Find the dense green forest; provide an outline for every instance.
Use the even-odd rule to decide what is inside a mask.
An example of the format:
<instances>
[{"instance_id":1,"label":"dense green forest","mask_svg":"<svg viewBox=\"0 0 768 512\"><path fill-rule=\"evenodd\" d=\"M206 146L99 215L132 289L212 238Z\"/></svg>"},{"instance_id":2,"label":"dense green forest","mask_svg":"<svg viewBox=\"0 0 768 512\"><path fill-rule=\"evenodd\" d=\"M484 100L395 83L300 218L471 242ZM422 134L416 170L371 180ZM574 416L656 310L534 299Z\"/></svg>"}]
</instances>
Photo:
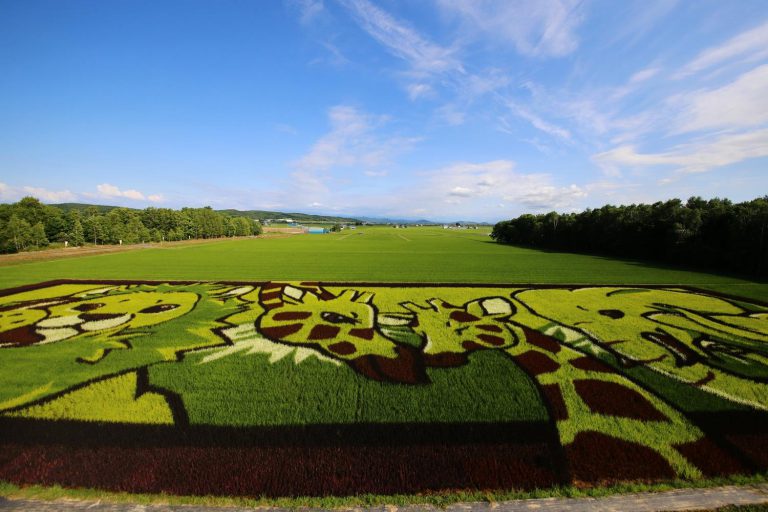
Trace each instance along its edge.
<instances>
[{"instance_id":1,"label":"dense green forest","mask_svg":"<svg viewBox=\"0 0 768 512\"><path fill-rule=\"evenodd\" d=\"M561 214L554 212L538 215L528 214L496 224L491 235L498 242L548 249L644 259L757 276L768 276L768 196L736 204L726 199L705 200L694 196L684 203L679 198L650 205L608 206L579 213Z\"/></svg>"},{"instance_id":2,"label":"dense green forest","mask_svg":"<svg viewBox=\"0 0 768 512\"><path fill-rule=\"evenodd\" d=\"M44 204L32 197L25 197L15 204L0 204L0 252L10 253L46 247L53 242L61 243L66 242L70 246L80 246L86 244L126 244L235 236L248 236L261 233L261 227L259 223L245 216L234 216L215 211L210 208L185 208L178 210L151 207L141 210L116 207L112 208L92 206L65 208Z\"/></svg>"}]
</instances>

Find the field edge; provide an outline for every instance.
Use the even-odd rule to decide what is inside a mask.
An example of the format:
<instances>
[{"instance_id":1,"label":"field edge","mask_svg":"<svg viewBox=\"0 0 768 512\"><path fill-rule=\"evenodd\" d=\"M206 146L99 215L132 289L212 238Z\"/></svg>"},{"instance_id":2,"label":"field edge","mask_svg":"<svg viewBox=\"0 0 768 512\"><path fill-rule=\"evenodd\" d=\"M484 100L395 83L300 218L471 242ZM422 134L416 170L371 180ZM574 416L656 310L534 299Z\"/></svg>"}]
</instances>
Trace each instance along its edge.
<instances>
[{"instance_id":1,"label":"field edge","mask_svg":"<svg viewBox=\"0 0 768 512\"><path fill-rule=\"evenodd\" d=\"M615 484L608 486L558 486L527 491L456 491L416 494L368 494L349 496L258 498L219 496L188 496L184 495L113 492L93 489L38 485L20 486L0 479L0 499L53 501L60 500L96 500L107 503L122 504L128 503L142 505L190 505L220 507L276 507L289 509L316 508L347 508L351 507L429 505L441 508L460 503L486 503L491 504L514 500L552 498L596 498L635 493L654 493L683 489L704 489L730 485L743 486L768 484L768 472L750 475L733 475L725 477L691 480L676 479L652 483L634 482Z\"/></svg>"}]
</instances>

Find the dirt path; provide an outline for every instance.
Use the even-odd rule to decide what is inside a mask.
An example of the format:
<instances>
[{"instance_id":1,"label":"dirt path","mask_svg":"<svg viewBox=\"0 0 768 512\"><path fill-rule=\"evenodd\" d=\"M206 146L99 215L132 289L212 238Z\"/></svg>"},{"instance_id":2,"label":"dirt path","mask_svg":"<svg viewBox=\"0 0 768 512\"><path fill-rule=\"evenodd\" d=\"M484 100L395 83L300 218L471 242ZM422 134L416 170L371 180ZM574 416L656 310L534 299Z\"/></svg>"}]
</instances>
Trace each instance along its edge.
<instances>
[{"instance_id":1,"label":"dirt path","mask_svg":"<svg viewBox=\"0 0 768 512\"><path fill-rule=\"evenodd\" d=\"M449 512L520 512L529 511L550 512L648 512L710 510L729 505L750 505L768 503L768 483L748 486L729 486L706 489L684 489L654 493L621 495L599 498L555 498L528 500L518 500L496 503L462 503L448 506L444 509L426 505L396 506L381 506L369 508L345 508L337 510L380 512L414 512L424 510L438 512L442 510ZM59 500L50 502L30 500L11 500L0 498L0 510L16 511L52 512L57 511L130 512L241 512L258 510L280 512L287 509L260 507L256 508L234 507L206 507L191 505L158 505L112 504L93 501ZM316 512L324 509L302 508L302 512Z\"/></svg>"}]
</instances>

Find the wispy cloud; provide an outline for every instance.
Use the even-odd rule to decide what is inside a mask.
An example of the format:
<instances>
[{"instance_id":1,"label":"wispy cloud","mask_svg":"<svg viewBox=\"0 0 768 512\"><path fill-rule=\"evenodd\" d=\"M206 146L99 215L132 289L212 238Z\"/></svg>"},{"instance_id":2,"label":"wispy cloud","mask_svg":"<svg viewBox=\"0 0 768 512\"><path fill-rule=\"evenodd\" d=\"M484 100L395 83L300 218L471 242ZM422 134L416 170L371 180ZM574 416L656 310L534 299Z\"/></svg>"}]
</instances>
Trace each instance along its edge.
<instances>
[{"instance_id":1,"label":"wispy cloud","mask_svg":"<svg viewBox=\"0 0 768 512\"><path fill-rule=\"evenodd\" d=\"M593 160L610 173L615 173L619 167L647 167L662 166L673 167L676 175L704 172L716 168L743 161L748 159L768 156L768 128L746 133L722 135L704 140L679 145L666 152L654 152L640 153L633 145L625 145L594 155Z\"/></svg>"},{"instance_id":2,"label":"wispy cloud","mask_svg":"<svg viewBox=\"0 0 768 512\"><path fill-rule=\"evenodd\" d=\"M741 33L720 45L709 48L703 51L677 73L674 78L680 79L720 65L731 64L735 62L754 62L768 57L768 20L756 27Z\"/></svg>"},{"instance_id":3,"label":"wispy cloud","mask_svg":"<svg viewBox=\"0 0 768 512\"><path fill-rule=\"evenodd\" d=\"M559 57L567 55L576 50L578 46L577 30L584 20L580 0L538 0L534 2L523 0L507 0L500 2L489 0L438 0L437 5L447 14L460 20L463 25L477 37L486 37L501 43L511 43L520 54L533 57Z\"/></svg>"},{"instance_id":4,"label":"wispy cloud","mask_svg":"<svg viewBox=\"0 0 768 512\"><path fill-rule=\"evenodd\" d=\"M386 168L396 156L409 150L419 140L395 135L385 135L382 130L389 120L387 116L377 116L366 113L355 107L346 105L338 105L329 110L328 115L330 131L318 139L306 154L293 164L295 169L293 176L296 181L306 189L317 191L327 191L327 183L332 177L332 171L347 168L352 168L370 177L380 176L386 172Z\"/></svg>"},{"instance_id":5,"label":"wispy cloud","mask_svg":"<svg viewBox=\"0 0 768 512\"><path fill-rule=\"evenodd\" d=\"M439 120L450 126L458 126L464 123L466 119L466 113L455 105L450 103L438 108L435 113Z\"/></svg>"},{"instance_id":6,"label":"wispy cloud","mask_svg":"<svg viewBox=\"0 0 768 512\"><path fill-rule=\"evenodd\" d=\"M300 21L304 24L309 24L324 11L324 4L323 0L287 0L288 5L297 11L298 11Z\"/></svg>"},{"instance_id":7,"label":"wispy cloud","mask_svg":"<svg viewBox=\"0 0 768 512\"><path fill-rule=\"evenodd\" d=\"M545 120L528 108L510 100L505 100L506 105L513 114L527 121L533 126L539 130L552 136L566 141L571 142L572 138L570 131Z\"/></svg>"},{"instance_id":8,"label":"wispy cloud","mask_svg":"<svg viewBox=\"0 0 768 512\"><path fill-rule=\"evenodd\" d=\"M645 68L633 74L630 78L628 82L630 84L638 84L644 82L657 75L661 71L661 67L655 67L651 67Z\"/></svg>"},{"instance_id":9,"label":"wispy cloud","mask_svg":"<svg viewBox=\"0 0 768 512\"><path fill-rule=\"evenodd\" d=\"M567 142L576 140L585 141L589 144L598 145L607 137L620 141L629 140L652 129L658 122L661 114L668 115L667 111L656 108L656 102L653 109L637 110L637 97L643 93L644 88L652 87L662 69L654 64L639 69L630 74L626 80L615 85L609 85L580 89L561 87L549 88L530 81L524 82L524 88L530 92L530 98L519 113L521 117L526 118L533 114L529 121L541 131Z\"/></svg>"},{"instance_id":10,"label":"wispy cloud","mask_svg":"<svg viewBox=\"0 0 768 512\"><path fill-rule=\"evenodd\" d=\"M494 96L489 104L503 108L550 136L568 141L572 138L568 130L554 124L532 109L510 99L511 95L500 92L511 84L510 76L500 68L489 68L471 72L461 58L462 40L458 38L451 47L438 45L412 27L366 0L339 0L350 12L359 26L390 53L408 64L409 70L404 74L409 80L405 88L410 100L441 97L438 91L447 92L448 99L435 112L437 119L451 126L462 125L472 106L484 97ZM520 2L499 3L442 1L437 3L444 12L471 21L472 30L493 34L514 40L522 53L541 56L564 55L576 47L576 40L572 33L581 22L580 10L575 0L548 0L534 3Z\"/></svg>"},{"instance_id":11,"label":"wispy cloud","mask_svg":"<svg viewBox=\"0 0 768 512\"><path fill-rule=\"evenodd\" d=\"M309 171L322 171L337 167L358 166L366 170L378 168L389 163L394 156L403 151L407 151L416 140L397 136L391 137L384 136L377 132L388 122L388 117L368 114L352 106L340 105L331 108L328 113L330 131L316 142L307 154L297 161L295 165L299 169Z\"/></svg>"},{"instance_id":12,"label":"wispy cloud","mask_svg":"<svg viewBox=\"0 0 768 512\"><path fill-rule=\"evenodd\" d=\"M274 126L276 131L287 134L291 135L295 135L299 132L293 125L286 123L279 123Z\"/></svg>"},{"instance_id":13,"label":"wispy cloud","mask_svg":"<svg viewBox=\"0 0 768 512\"><path fill-rule=\"evenodd\" d=\"M366 0L339 0L339 2L349 10L361 28L382 45L395 56L408 62L415 72L438 73L449 71L464 71L461 62L455 58L451 49L445 48L430 41L423 37L415 30Z\"/></svg>"},{"instance_id":14,"label":"wispy cloud","mask_svg":"<svg viewBox=\"0 0 768 512\"><path fill-rule=\"evenodd\" d=\"M323 55L314 59L310 63L311 65L324 64L337 68L347 65L350 61L348 59L337 45L329 41L323 41L319 43L325 50Z\"/></svg>"},{"instance_id":15,"label":"wispy cloud","mask_svg":"<svg viewBox=\"0 0 768 512\"><path fill-rule=\"evenodd\" d=\"M613 37L608 40L608 44L613 45L621 41L628 41L630 45L635 44L651 31L664 18L674 11L681 0L641 0L633 2L626 0L612 5L620 6L620 18L616 18L612 28L615 32Z\"/></svg>"},{"instance_id":16,"label":"wispy cloud","mask_svg":"<svg viewBox=\"0 0 768 512\"><path fill-rule=\"evenodd\" d=\"M407 85L407 91L409 96L411 100L415 100L419 98L426 97L430 96L434 94L434 90L430 84L422 83L415 83Z\"/></svg>"}]
</instances>

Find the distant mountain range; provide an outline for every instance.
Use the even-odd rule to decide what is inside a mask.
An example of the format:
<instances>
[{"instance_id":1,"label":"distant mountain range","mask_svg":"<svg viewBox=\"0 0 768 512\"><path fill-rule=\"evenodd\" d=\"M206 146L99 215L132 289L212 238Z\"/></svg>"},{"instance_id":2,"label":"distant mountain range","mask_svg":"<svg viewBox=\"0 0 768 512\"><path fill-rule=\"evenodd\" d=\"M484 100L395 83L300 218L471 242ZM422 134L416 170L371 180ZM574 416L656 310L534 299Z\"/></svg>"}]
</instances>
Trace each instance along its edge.
<instances>
[{"instance_id":1,"label":"distant mountain range","mask_svg":"<svg viewBox=\"0 0 768 512\"><path fill-rule=\"evenodd\" d=\"M461 225L491 225L494 223L471 221L456 221L446 222L422 219L416 220L410 219L392 218L368 217L362 216L364 217L356 217L362 221L373 224L395 224L418 225L451 225L457 223Z\"/></svg>"},{"instance_id":2,"label":"distant mountain range","mask_svg":"<svg viewBox=\"0 0 768 512\"><path fill-rule=\"evenodd\" d=\"M293 212L290 213L258 210L246 210L226 209L217 211L226 215L247 217L262 222L266 220L287 219L291 219L298 222L317 223L350 223L363 222L359 219L346 217L319 215L308 214Z\"/></svg>"},{"instance_id":3,"label":"distant mountain range","mask_svg":"<svg viewBox=\"0 0 768 512\"><path fill-rule=\"evenodd\" d=\"M445 223L422 219L418 220L374 217L347 217L309 214L294 212L284 212L257 210L247 210L226 209L215 211L232 216L244 216L262 222L266 220L291 219L300 223L351 223L364 222L372 224L421 224L432 225ZM94 208L100 213L106 213L119 206L83 204L85 203L62 203L49 205L59 208L65 212L72 210L84 211L89 208ZM463 225L486 225L486 223L467 221L457 221Z\"/></svg>"}]
</instances>

